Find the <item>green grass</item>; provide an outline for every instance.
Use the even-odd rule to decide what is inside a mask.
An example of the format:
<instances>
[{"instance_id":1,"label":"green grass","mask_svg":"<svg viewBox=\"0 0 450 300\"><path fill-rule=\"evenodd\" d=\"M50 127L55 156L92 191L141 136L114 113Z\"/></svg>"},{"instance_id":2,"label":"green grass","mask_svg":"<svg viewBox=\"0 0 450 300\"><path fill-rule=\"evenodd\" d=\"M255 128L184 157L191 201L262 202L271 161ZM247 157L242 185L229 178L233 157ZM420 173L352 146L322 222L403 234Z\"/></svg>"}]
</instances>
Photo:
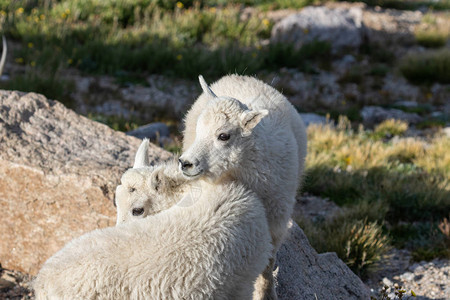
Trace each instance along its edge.
<instances>
[{"instance_id":1,"label":"green grass","mask_svg":"<svg viewBox=\"0 0 450 300\"><path fill-rule=\"evenodd\" d=\"M99 75L105 74L115 76L119 84L147 84L143 78L150 73L192 79L202 74L212 81L228 73L246 74L251 75L284 67L296 69L307 72L314 72L313 63L327 64L330 60L330 43L313 42L298 49L286 44L266 45L262 42L269 38L273 23L262 15L254 15L249 18L243 18L240 4L262 6L270 1L237 1L227 4L223 1L205 1L201 2L187 1L135 0L120 1L106 0L46 1L0 1L0 24L9 41L21 44L13 53L15 62L26 67L25 73L1 85L5 89L33 90L42 93L47 97L65 100L71 92L64 90L67 85L60 77L61 71L72 67L84 73ZM288 5L289 1L279 1L281 7Z\"/></svg>"},{"instance_id":2,"label":"green grass","mask_svg":"<svg viewBox=\"0 0 450 300\"><path fill-rule=\"evenodd\" d=\"M410 81L414 83L430 83L435 82L446 83L450 83L450 49L444 49L440 50L417 53L413 53L406 56L400 61L399 68L402 74Z\"/></svg>"},{"instance_id":3,"label":"green grass","mask_svg":"<svg viewBox=\"0 0 450 300\"><path fill-rule=\"evenodd\" d=\"M416 124L416 128L420 129L433 128L441 128L445 127L446 123L444 120L434 119L429 119L419 122L420 123Z\"/></svg>"},{"instance_id":4,"label":"green grass","mask_svg":"<svg viewBox=\"0 0 450 300\"><path fill-rule=\"evenodd\" d=\"M371 131L360 128L356 131L351 129L349 121L341 118L337 128L330 125L311 125L308 130L308 147L307 168L303 191L315 195L328 198L345 209L345 217L339 216L334 220L308 226L304 220L300 221L313 245L318 245L319 251L334 251L357 272L367 272L360 263L353 264L352 261L362 261L355 257L344 256L342 241L350 239L352 225L364 223L372 229L365 233L371 236L388 237L392 245L412 249L414 259L428 259L441 256L450 258L450 249L446 248L444 234L437 229L437 223L447 217L450 210L450 154L447 150L450 146L450 138L438 134L427 141L416 140L408 138L401 139L394 143L382 138L388 136L401 136L407 129L406 124L396 121L386 121ZM382 255L382 249L373 253L373 260L365 265L369 269ZM370 245L376 248L377 244ZM381 225L383 230L378 230Z\"/></svg>"},{"instance_id":5,"label":"green grass","mask_svg":"<svg viewBox=\"0 0 450 300\"><path fill-rule=\"evenodd\" d=\"M56 75L40 75L35 72L31 72L24 75L17 76L6 82L0 82L0 89L18 90L24 92L33 92L43 94L48 98L58 100L69 107L73 107L73 101L71 98L70 93L74 91L75 87L73 82L59 79Z\"/></svg>"},{"instance_id":6,"label":"green grass","mask_svg":"<svg viewBox=\"0 0 450 300\"><path fill-rule=\"evenodd\" d=\"M423 7L427 7L431 9L438 10L446 10L450 9L450 1L448 0L433 1L423 0L364 0L360 1L354 0L349 1L352 2L362 2L367 4L370 6L379 6L385 8L390 8L402 10L414 10Z\"/></svg>"},{"instance_id":7,"label":"green grass","mask_svg":"<svg viewBox=\"0 0 450 300\"><path fill-rule=\"evenodd\" d=\"M377 264L389 249L389 237L383 233L382 226L375 221L369 221L365 219L360 220L351 218L349 221L349 216L345 213L331 220L314 224L306 220L297 220L309 238L312 245L319 253L333 251L358 275L363 277L372 271L377 268Z\"/></svg>"},{"instance_id":8,"label":"green grass","mask_svg":"<svg viewBox=\"0 0 450 300\"><path fill-rule=\"evenodd\" d=\"M400 136L404 134L408 128L408 124L405 122L398 120L390 119L392 120L387 120L381 123L375 127L373 134L373 135L370 136L374 139L380 139L387 138L395 136Z\"/></svg>"},{"instance_id":9,"label":"green grass","mask_svg":"<svg viewBox=\"0 0 450 300\"><path fill-rule=\"evenodd\" d=\"M140 120L131 118L126 118L122 116L108 116L100 114L89 113L87 117L90 119L104 124L107 125L113 129L119 131L130 131L135 129L145 124Z\"/></svg>"},{"instance_id":10,"label":"green grass","mask_svg":"<svg viewBox=\"0 0 450 300\"><path fill-rule=\"evenodd\" d=\"M448 39L448 34L436 30L430 31L420 30L415 33L415 37L418 44L425 47L430 48L438 48L443 47L446 43Z\"/></svg>"}]
</instances>

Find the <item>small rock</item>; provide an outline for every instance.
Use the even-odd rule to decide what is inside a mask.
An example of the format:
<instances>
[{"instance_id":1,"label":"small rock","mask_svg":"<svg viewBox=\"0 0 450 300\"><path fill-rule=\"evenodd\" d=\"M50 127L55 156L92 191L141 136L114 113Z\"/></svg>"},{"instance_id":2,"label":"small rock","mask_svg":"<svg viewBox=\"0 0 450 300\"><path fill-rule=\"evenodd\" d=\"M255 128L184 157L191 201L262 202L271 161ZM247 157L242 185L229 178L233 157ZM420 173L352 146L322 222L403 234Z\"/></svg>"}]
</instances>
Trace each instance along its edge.
<instances>
[{"instance_id":1,"label":"small rock","mask_svg":"<svg viewBox=\"0 0 450 300\"><path fill-rule=\"evenodd\" d=\"M419 273L424 271L424 267L418 263L414 263L413 265L408 268L408 270L413 272L415 273Z\"/></svg>"},{"instance_id":2,"label":"small rock","mask_svg":"<svg viewBox=\"0 0 450 300\"><path fill-rule=\"evenodd\" d=\"M333 64L333 70L337 73L342 75L343 74L349 70L356 62L356 58L352 55L346 54L342 59L334 61Z\"/></svg>"},{"instance_id":3,"label":"small rock","mask_svg":"<svg viewBox=\"0 0 450 300\"><path fill-rule=\"evenodd\" d=\"M160 140L162 138L169 138L170 134L169 128L166 124L159 122L155 122L157 123L151 123L140 127L134 130L130 131L129 131L125 134L136 137L140 139L148 138L152 141Z\"/></svg>"},{"instance_id":4,"label":"small rock","mask_svg":"<svg viewBox=\"0 0 450 300\"><path fill-rule=\"evenodd\" d=\"M365 106L361 111L361 115L363 119L364 124L367 125L372 126L388 119L393 119L402 120L412 124L420 122L422 119L420 116L414 113L407 113L397 109L386 109L381 107L373 106Z\"/></svg>"},{"instance_id":5,"label":"small rock","mask_svg":"<svg viewBox=\"0 0 450 300\"><path fill-rule=\"evenodd\" d=\"M312 124L326 124L327 122L327 118L323 116L315 114L316 113L300 113L300 115L306 127Z\"/></svg>"},{"instance_id":6,"label":"small rock","mask_svg":"<svg viewBox=\"0 0 450 300\"><path fill-rule=\"evenodd\" d=\"M385 277L385 278L382 279L383 286L384 285L390 287L393 285L393 282L389 280L389 279Z\"/></svg>"},{"instance_id":7,"label":"small rock","mask_svg":"<svg viewBox=\"0 0 450 300\"><path fill-rule=\"evenodd\" d=\"M414 101L399 101L394 103L394 106L401 107L410 108L414 108L418 106L418 103Z\"/></svg>"},{"instance_id":8,"label":"small rock","mask_svg":"<svg viewBox=\"0 0 450 300\"><path fill-rule=\"evenodd\" d=\"M443 131L446 136L450 138L450 127L447 127L443 129Z\"/></svg>"},{"instance_id":9,"label":"small rock","mask_svg":"<svg viewBox=\"0 0 450 300\"><path fill-rule=\"evenodd\" d=\"M412 281L414 278L414 274L410 272L407 272L403 274L400 277L400 279L403 281Z\"/></svg>"}]
</instances>

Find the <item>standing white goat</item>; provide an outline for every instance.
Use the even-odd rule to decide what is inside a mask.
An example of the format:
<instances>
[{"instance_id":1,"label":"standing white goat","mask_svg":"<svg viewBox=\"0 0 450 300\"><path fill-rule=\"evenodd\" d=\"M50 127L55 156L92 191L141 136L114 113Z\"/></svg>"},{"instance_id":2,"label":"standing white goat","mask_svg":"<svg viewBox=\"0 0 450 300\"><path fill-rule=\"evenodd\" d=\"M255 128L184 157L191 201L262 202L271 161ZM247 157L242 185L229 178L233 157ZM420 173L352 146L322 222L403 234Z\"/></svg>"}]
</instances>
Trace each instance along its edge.
<instances>
[{"instance_id":1,"label":"standing white goat","mask_svg":"<svg viewBox=\"0 0 450 300\"><path fill-rule=\"evenodd\" d=\"M264 204L274 247L274 252L270 263L262 275L258 278L254 299L276 299L272 275L274 258L287 230L287 224L291 216L304 167L304 163L307 150L307 139L305 127L297 111L281 93L263 82L251 77L234 75L224 77L209 87L201 76L199 77L203 92L189 111L185 119L183 154L180 158L180 168L188 178L208 178L215 182L232 179L245 185L258 194Z\"/></svg>"},{"instance_id":2,"label":"standing white goat","mask_svg":"<svg viewBox=\"0 0 450 300\"><path fill-rule=\"evenodd\" d=\"M266 265L271 254L270 235L263 207L255 193L247 189L241 184L230 182L215 184L199 181L202 193L195 193L190 206L182 205L175 205L154 215L108 228L93 231L73 240L44 264L33 284L37 299L234 299L251 299L254 282ZM131 195L144 189L148 200L162 200L163 195L177 199L183 199L189 191L189 182L174 181L166 176L165 170L177 170L177 164L173 162L163 166L151 167L134 163L145 184L133 186L134 190L130 190L126 180L130 172L125 173L118 191L124 189ZM123 200L127 198L125 191L116 198L119 211ZM119 218L117 223L121 223L125 219ZM165 194L167 188L171 193Z\"/></svg>"}]
</instances>

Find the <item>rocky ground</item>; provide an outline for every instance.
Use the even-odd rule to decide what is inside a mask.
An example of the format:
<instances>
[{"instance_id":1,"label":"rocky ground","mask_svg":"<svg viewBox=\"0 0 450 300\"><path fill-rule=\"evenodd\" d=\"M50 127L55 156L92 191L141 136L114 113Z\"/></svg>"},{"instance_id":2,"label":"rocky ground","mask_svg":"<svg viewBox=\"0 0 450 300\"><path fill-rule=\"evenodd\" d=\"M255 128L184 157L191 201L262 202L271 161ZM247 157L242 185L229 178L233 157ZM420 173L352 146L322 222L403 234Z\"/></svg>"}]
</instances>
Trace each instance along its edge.
<instances>
[{"instance_id":1,"label":"rocky ground","mask_svg":"<svg viewBox=\"0 0 450 300\"><path fill-rule=\"evenodd\" d=\"M423 261L419 262L412 261L410 251L392 248L383 260L379 264L376 271L365 280L365 284L370 288L372 297L376 299L380 299L383 288L391 299L395 299L395 289L394 285L397 284L399 289L403 289L406 291L403 299L407 299L407 295L411 297L412 291L417 295L414 299L426 300L427 299L450 299L450 261L447 259L436 259L430 262ZM314 221L331 217L343 210L330 200L308 195L304 195L298 198L293 218L306 217Z\"/></svg>"},{"instance_id":2,"label":"rocky ground","mask_svg":"<svg viewBox=\"0 0 450 300\"><path fill-rule=\"evenodd\" d=\"M405 290L405 294L410 296L413 292L417 296L414 298L423 300L430 299L450 299L450 287L449 283L450 267L450 263L448 259L436 259L430 262L420 261L422 262L411 262L409 252L405 250L394 249L388 254L391 256L382 262L381 269L375 274L366 283L371 289L373 295L377 295L384 286L388 286L387 293L394 300L395 292L395 283L401 289Z\"/></svg>"}]
</instances>

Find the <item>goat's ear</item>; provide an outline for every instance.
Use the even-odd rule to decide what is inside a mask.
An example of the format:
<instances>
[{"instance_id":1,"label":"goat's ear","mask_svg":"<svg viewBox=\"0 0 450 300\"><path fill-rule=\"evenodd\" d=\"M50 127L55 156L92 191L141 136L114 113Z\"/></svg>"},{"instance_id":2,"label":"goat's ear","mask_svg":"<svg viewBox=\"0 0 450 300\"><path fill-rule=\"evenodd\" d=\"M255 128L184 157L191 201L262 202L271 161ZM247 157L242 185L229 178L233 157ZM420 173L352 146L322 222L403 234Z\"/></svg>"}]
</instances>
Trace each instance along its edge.
<instances>
[{"instance_id":1,"label":"goat's ear","mask_svg":"<svg viewBox=\"0 0 450 300\"><path fill-rule=\"evenodd\" d=\"M216 94L213 92L206 82L202 75L199 75L199 81L201 86L204 93L212 97L213 98L217 98Z\"/></svg>"},{"instance_id":2,"label":"goat's ear","mask_svg":"<svg viewBox=\"0 0 450 300\"><path fill-rule=\"evenodd\" d=\"M163 193L167 193L174 192L185 180L183 176L181 176L169 168L169 171L166 166L162 166L156 168L152 173L150 177L150 181L149 183L151 188L155 191Z\"/></svg>"},{"instance_id":3,"label":"goat's ear","mask_svg":"<svg viewBox=\"0 0 450 300\"><path fill-rule=\"evenodd\" d=\"M252 110L247 110L242 113L240 117L240 123L242 130L242 135L245 136L249 136L251 133L254 127L258 125L262 118L268 115L269 111L267 110L260 110L256 111Z\"/></svg>"},{"instance_id":4,"label":"goat's ear","mask_svg":"<svg viewBox=\"0 0 450 300\"><path fill-rule=\"evenodd\" d=\"M148 139L144 139L139 147L135 157L135 161L133 167L134 169L139 168L149 166L148 153L149 144L149 140Z\"/></svg>"},{"instance_id":5,"label":"goat's ear","mask_svg":"<svg viewBox=\"0 0 450 300\"><path fill-rule=\"evenodd\" d=\"M162 180L161 176L163 172L160 172L160 170L155 170L157 171L153 171L149 179L149 181L148 183L153 190L159 192L157 191L161 191L162 184Z\"/></svg>"}]
</instances>

